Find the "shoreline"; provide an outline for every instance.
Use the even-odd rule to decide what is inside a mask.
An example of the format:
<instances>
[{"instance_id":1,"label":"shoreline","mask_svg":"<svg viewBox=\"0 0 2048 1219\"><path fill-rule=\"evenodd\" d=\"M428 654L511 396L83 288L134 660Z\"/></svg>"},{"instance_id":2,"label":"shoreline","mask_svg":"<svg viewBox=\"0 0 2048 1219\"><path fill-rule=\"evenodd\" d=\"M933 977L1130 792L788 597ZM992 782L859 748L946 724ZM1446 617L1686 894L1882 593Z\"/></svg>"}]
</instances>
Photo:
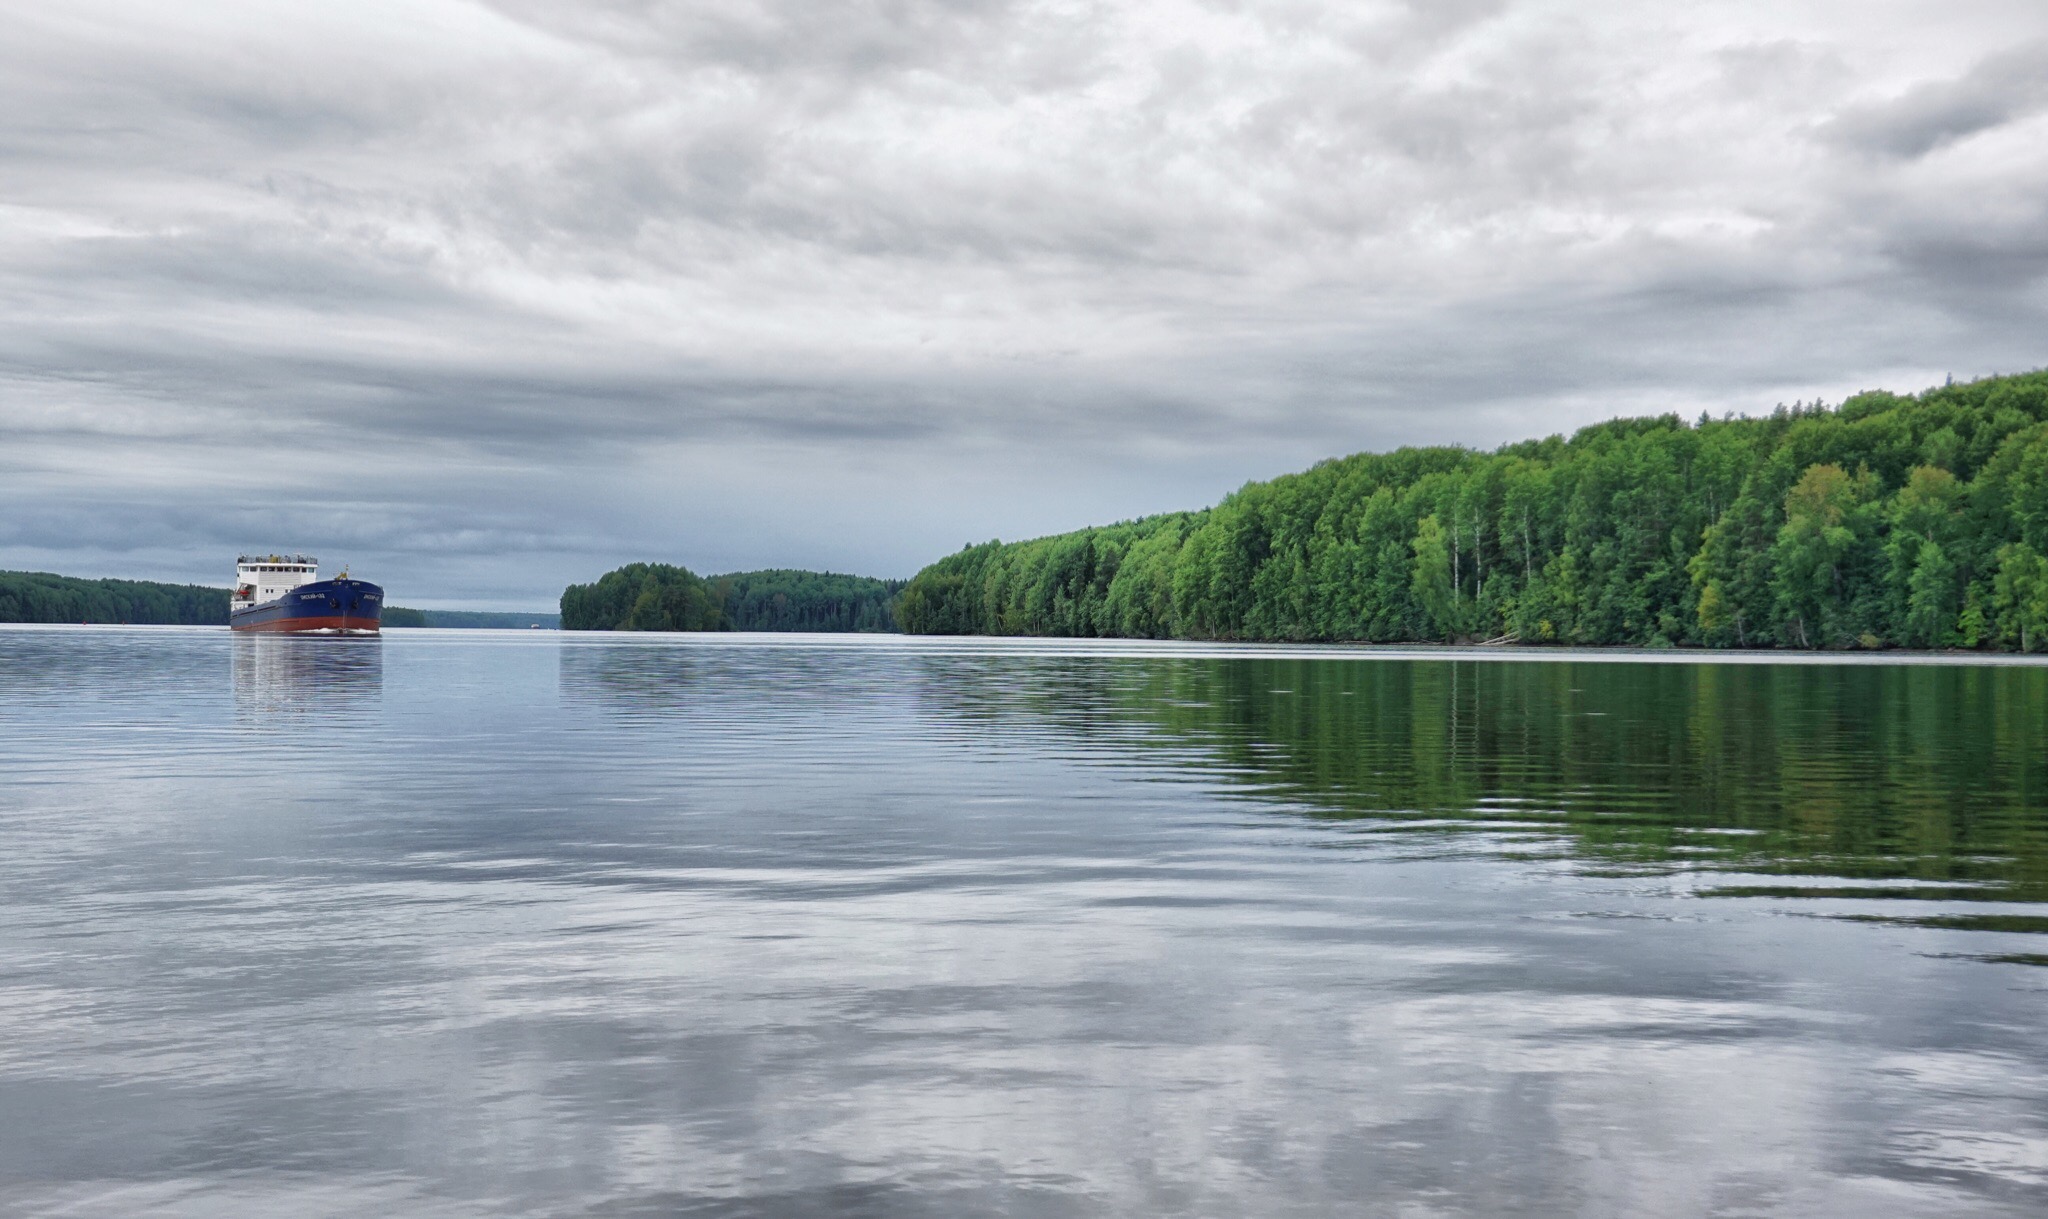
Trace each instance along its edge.
<instances>
[{"instance_id":1,"label":"shoreline","mask_svg":"<svg viewBox=\"0 0 2048 1219\"><path fill-rule=\"evenodd\" d=\"M471 640L511 638L578 646L692 647L889 652L936 656L1003 656L1198 659L1289 659L1567 663L1713 664L1807 666L2048 667L2048 654L1947 651L1818 651L1516 645L1397 644L1172 640L1087 637L928 635L884 633L562 631L558 629L424 627L379 633L386 640L456 635ZM226 626L150 624L0 623L0 631L213 632L233 636Z\"/></svg>"}]
</instances>

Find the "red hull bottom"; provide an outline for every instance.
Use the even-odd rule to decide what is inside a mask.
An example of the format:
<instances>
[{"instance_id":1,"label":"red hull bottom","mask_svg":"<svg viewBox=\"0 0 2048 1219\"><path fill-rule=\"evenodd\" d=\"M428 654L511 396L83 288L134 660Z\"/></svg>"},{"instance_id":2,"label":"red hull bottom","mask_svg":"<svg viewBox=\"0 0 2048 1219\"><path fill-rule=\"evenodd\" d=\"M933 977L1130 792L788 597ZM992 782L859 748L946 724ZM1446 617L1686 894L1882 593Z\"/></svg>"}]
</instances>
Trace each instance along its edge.
<instances>
[{"instance_id":1,"label":"red hull bottom","mask_svg":"<svg viewBox=\"0 0 2048 1219\"><path fill-rule=\"evenodd\" d=\"M342 615L334 616L288 618L247 625L235 624L232 629L238 631L269 633L298 633L332 631L375 633L380 631L380 619Z\"/></svg>"}]
</instances>

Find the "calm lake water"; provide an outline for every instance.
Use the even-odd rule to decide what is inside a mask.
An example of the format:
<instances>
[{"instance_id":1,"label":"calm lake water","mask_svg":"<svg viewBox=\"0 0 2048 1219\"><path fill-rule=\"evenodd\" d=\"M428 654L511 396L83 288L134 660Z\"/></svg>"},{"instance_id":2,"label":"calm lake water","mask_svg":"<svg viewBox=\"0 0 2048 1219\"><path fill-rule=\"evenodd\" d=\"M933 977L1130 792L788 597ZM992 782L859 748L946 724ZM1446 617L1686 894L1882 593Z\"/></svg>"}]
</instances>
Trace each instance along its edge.
<instances>
[{"instance_id":1,"label":"calm lake water","mask_svg":"<svg viewBox=\"0 0 2048 1219\"><path fill-rule=\"evenodd\" d=\"M0 1211L12 1214L786 1216L2042 1215L2048 1195L2048 668L2023 665L1653 663L1010 641L395 631L379 641L233 637L221 629L0 628Z\"/></svg>"}]
</instances>

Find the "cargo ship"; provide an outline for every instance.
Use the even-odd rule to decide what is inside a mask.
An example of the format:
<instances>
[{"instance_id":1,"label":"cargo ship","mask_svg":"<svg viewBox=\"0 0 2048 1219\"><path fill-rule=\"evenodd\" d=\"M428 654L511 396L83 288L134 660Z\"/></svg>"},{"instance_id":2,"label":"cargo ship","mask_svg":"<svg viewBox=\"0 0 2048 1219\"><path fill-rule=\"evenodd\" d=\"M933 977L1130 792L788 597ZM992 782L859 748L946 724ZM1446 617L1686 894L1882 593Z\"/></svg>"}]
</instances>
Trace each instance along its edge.
<instances>
[{"instance_id":1,"label":"cargo ship","mask_svg":"<svg viewBox=\"0 0 2048 1219\"><path fill-rule=\"evenodd\" d=\"M235 631L367 634L380 632L383 589L377 585L351 578L345 569L336 579L319 580L317 560L303 554L283 555L239 555L235 588L230 603L229 626Z\"/></svg>"}]
</instances>

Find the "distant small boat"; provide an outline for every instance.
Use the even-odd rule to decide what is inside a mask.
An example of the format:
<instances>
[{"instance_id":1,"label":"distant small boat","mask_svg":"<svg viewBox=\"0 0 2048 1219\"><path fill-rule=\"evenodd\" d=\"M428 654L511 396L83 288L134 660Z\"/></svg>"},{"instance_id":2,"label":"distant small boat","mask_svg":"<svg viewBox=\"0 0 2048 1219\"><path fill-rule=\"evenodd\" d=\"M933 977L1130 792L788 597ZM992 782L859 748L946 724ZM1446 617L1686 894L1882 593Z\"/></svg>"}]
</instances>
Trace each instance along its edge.
<instances>
[{"instance_id":1,"label":"distant small boat","mask_svg":"<svg viewBox=\"0 0 2048 1219\"><path fill-rule=\"evenodd\" d=\"M332 580L318 580L318 560L302 554L285 555L239 555L236 587L231 598L229 625L235 631L360 634L380 632L383 588L342 574Z\"/></svg>"}]
</instances>

